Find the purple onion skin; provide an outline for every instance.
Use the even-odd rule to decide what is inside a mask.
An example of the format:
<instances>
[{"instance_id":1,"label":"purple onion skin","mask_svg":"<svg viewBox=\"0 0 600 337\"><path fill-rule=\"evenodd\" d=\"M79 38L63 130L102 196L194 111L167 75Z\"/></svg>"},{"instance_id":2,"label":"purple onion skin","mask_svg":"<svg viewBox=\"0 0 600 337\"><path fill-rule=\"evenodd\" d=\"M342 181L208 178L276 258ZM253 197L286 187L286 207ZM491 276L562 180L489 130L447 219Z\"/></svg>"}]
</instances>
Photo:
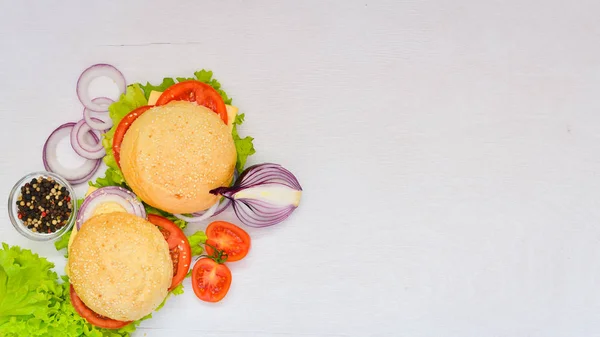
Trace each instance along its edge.
<instances>
[{"instance_id":1,"label":"purple onion skin","mask_svg":"<svg viewBox=\"0 0 600 337\"><path fill-rule=\"evenodd\" d=\"M265 227L277 224L288 218L297 207L292 205L274 207L269 210L269 206L264 201L243 199L245 200L235 199L234 195L238 192L245 189L268 184L281 184L295 190L302 191L301 186L295 176L289 171L278 164L268 163L264 163L251 166L245 169L236 181L231 187L220 187L212 190L209 192L216 195L220 195L231 201L236 216L245 224L252 227Z\"/></svg>"},{"instance_id":2,"label":"purple onion skin","mask_svg":"<svg viewBox=\"0 0 600 337\"><path fill-rule=\"evenodd\" d=\"M287 180L291 180L294 182L286 186L302 191L302 187L301 186L294 175L289 171L278 164L270 163L263 163L254 165L247 168L241 173L235 183L230 187L223 187L215 188L209 192L216 195L222 195L226 197L223 193L226 192L235 192L239 191L243 187L248 187L244 183L248 176L256 171L266 168L281 171L281 174L286 176ZM253 187L257 184L252 184Z\"/></svg>"}]
</instances>

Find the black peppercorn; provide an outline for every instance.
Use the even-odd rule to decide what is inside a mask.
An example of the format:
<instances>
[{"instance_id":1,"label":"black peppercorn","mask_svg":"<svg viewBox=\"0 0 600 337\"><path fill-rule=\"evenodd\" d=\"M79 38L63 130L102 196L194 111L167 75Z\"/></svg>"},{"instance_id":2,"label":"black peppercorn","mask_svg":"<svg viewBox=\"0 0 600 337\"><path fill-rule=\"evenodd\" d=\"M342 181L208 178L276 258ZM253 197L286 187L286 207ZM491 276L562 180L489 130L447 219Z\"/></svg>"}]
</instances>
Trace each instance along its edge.
<instances>
[{"instance_id":1,"label":"black peppercorn","mask_svg":"<svg viewBox=\"0 0 600 337\"><path fill-rule=\"evenodd\" d=\"M51 178L42 177L32 180L24 185L21 189L21 194L16 201L18 212L18 217L27 228L34 232L47 233L51 233L56 231L64 226L71 215L72 210L70 206L70 196L68 190L53 179Z\"/></svg>"}]
</instances>

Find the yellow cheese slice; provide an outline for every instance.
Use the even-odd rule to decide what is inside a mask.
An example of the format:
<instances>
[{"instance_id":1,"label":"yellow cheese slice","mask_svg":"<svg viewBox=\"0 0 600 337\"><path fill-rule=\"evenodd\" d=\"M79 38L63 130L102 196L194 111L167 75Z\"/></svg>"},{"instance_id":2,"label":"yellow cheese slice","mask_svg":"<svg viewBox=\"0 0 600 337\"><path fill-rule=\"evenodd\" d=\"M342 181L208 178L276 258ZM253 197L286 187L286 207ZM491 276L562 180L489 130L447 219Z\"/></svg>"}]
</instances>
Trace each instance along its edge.
<instances>
[{"instance_id":1,"label":"yellow cheese slice","mask_svg":"<svg viewBox=\"0 0 600 337\"><path fill-rule=\"evenodd\" d=\"M162 92L155 91L151 91L151 92L148 99L148 105L155 105L156 103L156 102L162 93Z\"/></svg>"}]
</instances>

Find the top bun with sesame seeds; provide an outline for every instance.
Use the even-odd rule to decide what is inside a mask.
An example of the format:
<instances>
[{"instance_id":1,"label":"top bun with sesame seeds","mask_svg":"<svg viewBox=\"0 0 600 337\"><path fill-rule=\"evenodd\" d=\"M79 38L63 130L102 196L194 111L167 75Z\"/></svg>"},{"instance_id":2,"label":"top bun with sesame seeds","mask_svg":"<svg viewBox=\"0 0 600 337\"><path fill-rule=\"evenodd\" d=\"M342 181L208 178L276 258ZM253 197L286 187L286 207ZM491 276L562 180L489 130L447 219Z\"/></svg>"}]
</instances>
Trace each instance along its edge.
<instances>
[{"instance_id":1,"label":"top bun with sesame seeds","mask_svg":"<svg viewBox=\"0 0 600 337\"><path fill-rule=\"evenodd\" d=\"M173 278L173 263L170 256L168 244L158 228L144 219L128 213L115 212L95 216L86 221L81 227L72 244L67 265L71 284L76 293L86 306L99 315L120 321L132 321L142 318L158 307L166 297Z\"/></svg>"},{"instance_id":2,"label":"top bun with sesame seeds","mask_svg":"<svg viewBox=\"0 0 600 337\"><path fill-rule=\"evenodd\" d=\"M136 119L126 133L121 145L120 156L120 166L127 183L138 196L149 205L171 213L190 213L205 210L216 203L219 197L209 193L212 189L223 186L228 186L233 177L236 161L236 150L230 129L215 112L205 107L186 101L173 101L165 105L153 107Z\"/></svg>"}]
</instances>

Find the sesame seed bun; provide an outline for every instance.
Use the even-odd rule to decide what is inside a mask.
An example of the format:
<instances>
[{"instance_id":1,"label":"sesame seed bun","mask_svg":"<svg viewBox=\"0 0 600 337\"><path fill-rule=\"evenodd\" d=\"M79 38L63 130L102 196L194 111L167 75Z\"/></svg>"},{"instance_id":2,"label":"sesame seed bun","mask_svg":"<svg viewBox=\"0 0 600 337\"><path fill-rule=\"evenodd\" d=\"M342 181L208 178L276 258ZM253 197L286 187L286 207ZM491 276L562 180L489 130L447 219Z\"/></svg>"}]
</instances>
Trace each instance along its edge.
<instances>
[{"instance_id":1,"label":"sesame seed bun","mask_svg":"<svg viewBox=\"0 0 600 337\"><path fill-rule=\"evenodd\" d=\"M173 265L166 240L157 227L144 219L128 213L116 212L94 216L84 223L74 240L69 253L68 266L70 281L81 300L93 311L103 316L122 321L137 320L152 312L165 298L173 276Z\"/></svg>"},{"instance_id":2,"label":"sesame seed bun","mask_svg":"<svg viewBox=\"0 0 600 337\"><path fill-rule=\"evenodd\" d=\"M120 165L127 183L140 198L151 206L173 213L190 213L207 209L218 201L218 197L209 193L212 189L227 185L232 181L236 160L236 151L231 132L216 113L209 109L190 102L174 101L165 105L151 108L135 120L125 135L121 145Z\"/></svg>"}]
</instances>

